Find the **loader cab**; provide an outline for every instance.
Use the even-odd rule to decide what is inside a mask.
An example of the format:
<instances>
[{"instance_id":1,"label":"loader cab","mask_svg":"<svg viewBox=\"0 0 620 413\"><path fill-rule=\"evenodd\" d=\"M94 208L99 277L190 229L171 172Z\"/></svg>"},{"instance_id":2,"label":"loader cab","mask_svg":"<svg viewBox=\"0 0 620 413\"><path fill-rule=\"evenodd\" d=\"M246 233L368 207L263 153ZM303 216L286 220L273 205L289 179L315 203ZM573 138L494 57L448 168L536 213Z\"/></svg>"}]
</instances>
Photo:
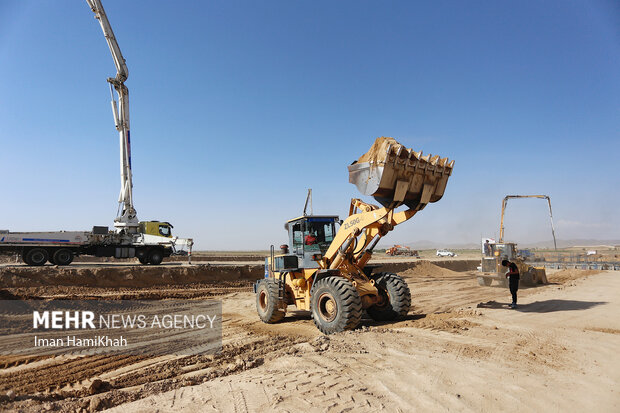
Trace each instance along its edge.
<instances>
[{"instance_id":1,"label":"loader cab","mask_svg":"<svg viewBox=\"0 0 620 413\"><path fill-rule=\"evenodd\" d=\"M169 222L151 221L143 221L139 223L139 233L162 237L172 238L172 230L173 226Z\"/></svg>"},{"instance_id":2,"label":"loader cab","mask_svg":"<svg viewBox=\"0 0 620 413\"><path fill-rule=\"evenodd\" d=\"M502 260L506 259L513 262L517 257L516 243L494 243L490 244L492 256L482 256L481 269L484 272L488 272L492 273L501 271L503 267L501 264Z\"/></svg>"},{"instance_id":3,"label":"loader cab","mask_svg":"<svg viewBox=\"0 0 620 413\"><path fill-rule=\"evenodd\" d=\"M289 244L291 247L291 254L297 255L300 268L318 268L318 265L313 257L323 256L327 251L336 234L336 225L339 221L339 216L323 216L313 215L311 216L303 216L287 221L284 228L288 231L289 237Z\"/></svg>"},{"instance_id":4,"label":"loader cab","mask_svg":"<svg viewBox=\"0 0 620 413\"><path fill-rule=\"evenodd\" d=\"M511 261L517 258L516 244L512 243L498 243L493 245L493 255L499 258L499 261L506 259Z\"/></svg>"}]
</instances>

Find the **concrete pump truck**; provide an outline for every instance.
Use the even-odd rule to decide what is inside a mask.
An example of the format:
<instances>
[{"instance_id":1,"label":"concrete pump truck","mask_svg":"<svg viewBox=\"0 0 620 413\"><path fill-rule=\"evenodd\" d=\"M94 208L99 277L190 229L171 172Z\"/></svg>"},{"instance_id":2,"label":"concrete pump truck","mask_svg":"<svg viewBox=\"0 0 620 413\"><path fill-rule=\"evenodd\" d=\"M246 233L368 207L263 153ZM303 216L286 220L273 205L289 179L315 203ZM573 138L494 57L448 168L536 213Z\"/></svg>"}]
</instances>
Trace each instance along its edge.
<instances>
[{"instance_id":1,"label":"concrete pump truck","mask_svg":"<svg viewBox=\"0 0 620 413\"><path fill-rule=\"evenodd\" d=\"M160 264L165 257L183 250L191 257L192 239L182 239L172 235L172 226L169 222L151 221L139 221L133 202L133 195L128 90L125 83L128 77L128 69L106 14L100 0L86 0L100 24L111 53L117 72L115 78L108 78L112 100L112 108L115 126L119 133L121 189L118 201L118 212L114 224L115 229L110 231L107 227L94 226L92 231L20 232L10 232L6 230L0 230L0 253L17 253L27 265L42 266L48 261L56 265L69 265L76 255L88 255L121 258L137 258L143 264ZM114 91L118 96L118 104L115 98Z\"/></svg>"},{"instance_id":2,"label":"concrete pump truck","mask_svg":"<svg viewBox=\"0 0 620 413\"><path fill-rule=\"evenodd\" d=\"M407 314L411 305L411 295L407 284L399 275L391 273L373 273L376 267L368 264L377 242L398 225L408 220L427 205L441 199L455 162L438 156L426 155L406 148L391 138L380 137L369 151L349 167L349 182L355 184L360 192L374 197L381 207L356 199L351 200L348 217L342 222L336 215L305 215L287 221L284 228L288 231L289 245L282 245L280 254L275 255L273 246L265 264L265 278L257 282L255 286L257 312L261 320L267 323L275 323L284 319L288 305L295 305L298 309L310 311L315 324L320 331L327 334L355 328L360 322L363 310L375 320L394 320ZM401 204L408 207L396 213Z\"/></svg>"}]
</instances>

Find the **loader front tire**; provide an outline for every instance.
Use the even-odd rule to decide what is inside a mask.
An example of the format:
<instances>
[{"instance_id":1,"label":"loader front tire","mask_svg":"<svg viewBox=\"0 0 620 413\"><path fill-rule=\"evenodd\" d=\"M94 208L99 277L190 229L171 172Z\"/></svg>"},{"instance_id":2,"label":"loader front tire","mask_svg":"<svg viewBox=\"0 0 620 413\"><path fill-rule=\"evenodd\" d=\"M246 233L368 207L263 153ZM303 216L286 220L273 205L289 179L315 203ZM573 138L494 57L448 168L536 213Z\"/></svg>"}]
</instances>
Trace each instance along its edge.
<instances>
[{"instance_id":1,"label":"loader front tire","mask_svg":"<svg viewBox=\"0 0 620 413\"><path fill-rule=\"evenodd\" d=\"M381 298L381 302L370 307L367 310L368 315L375 320L380 321L389 321L398 319L406 316L410 309L411 305L411 294L408 285L399 275L392 273L385 273L379 275L375 280L375 285L379 291Z\"/></svg>"},{"instance_id":2,"label":"loader front tire","mask_svg":"<svg viewBox=\"0 0 620 413\"><path fill-rule=\"evenodd\" d=\"M259 281L256 291L256 306L259 317L263 322L270 324L280 322L285 316L286 312L285 308L283 309L279 301L279 286L280 281L267 278Z\"/></svg>"},{"instance_id":3,"label":"loader front tire","mask_svg":"<svg viewBox=\"0 0 620 413\"><path fill-rule=\"evenodd\" d=\"M329 276L315 282L312 288L311 297L311 308L313 320L317 328L325 334L329 334L353 329L357 327L361 319L362 313L362 302L358 292L350 281L344 277L336 276Z\"/></svg>"}]
</instances>

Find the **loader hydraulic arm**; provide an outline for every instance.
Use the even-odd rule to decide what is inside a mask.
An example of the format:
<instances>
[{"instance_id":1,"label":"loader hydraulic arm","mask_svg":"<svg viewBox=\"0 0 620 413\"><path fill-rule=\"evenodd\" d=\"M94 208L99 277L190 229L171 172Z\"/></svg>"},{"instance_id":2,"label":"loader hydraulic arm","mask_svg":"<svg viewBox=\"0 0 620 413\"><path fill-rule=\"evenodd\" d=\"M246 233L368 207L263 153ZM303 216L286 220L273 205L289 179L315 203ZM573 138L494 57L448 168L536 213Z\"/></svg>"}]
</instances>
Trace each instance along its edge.
<instances>
[{"instance_id":1,"label":"loader hydraulic arm","mask_svg":"<svg viewBox=\"0 0 620 413\"><path fill-rule=\"evenodd\" d=\"M105 38L108 44L117 71L116 77L106 79L110 84L112 99L111 103L116 128L119 132L120 148L120 164L121 188L118 201L119 205L115 226L117 230L132 233L137 232L139 223L133 203L133 194L130 135L129 106L128 90L124 83L128 77L128 71L126 63L100 0L86 0L89 6L94 13L101 26ZM118 105L116 100L112 88L118 96Z\"/></svg>"},{"instance_id":2,"label":"loader hydraulic arm","mask_svg":"<svg viewBox=\"0 0 620 413\"><path fill-rule=\"evenodd\" d=\"M380 239L393 229L397 225L406 221L415 215L420 209L409 209L395 213L393 207L384 207L380 208L374 205L366 203L358 199L352 199L348 218L344 220L339 230L323 258L323 268L337 269L346 259L362 268L372 256L372 251Z\"/></svg>"}]
</instances>

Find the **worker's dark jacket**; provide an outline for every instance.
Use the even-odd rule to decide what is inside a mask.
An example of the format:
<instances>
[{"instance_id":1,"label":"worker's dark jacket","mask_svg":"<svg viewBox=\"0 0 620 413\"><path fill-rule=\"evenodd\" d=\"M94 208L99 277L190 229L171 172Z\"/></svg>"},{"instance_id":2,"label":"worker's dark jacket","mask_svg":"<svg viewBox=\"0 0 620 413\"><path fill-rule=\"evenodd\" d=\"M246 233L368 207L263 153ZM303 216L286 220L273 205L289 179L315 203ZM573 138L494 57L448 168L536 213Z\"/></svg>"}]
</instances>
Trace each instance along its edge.
<instances>
[{"instance_id":1,"label":"worker's dark jacket","mask_svg":"<svg viewBox=\"0 0 620 413\"><path fill-rule=\"evenodd\" d=\"M518 281L520 278L520 276L518 268L515 264L511 262L508 267L509 267L508 277L511 282Z\"/></svg>"}]
</instances>

